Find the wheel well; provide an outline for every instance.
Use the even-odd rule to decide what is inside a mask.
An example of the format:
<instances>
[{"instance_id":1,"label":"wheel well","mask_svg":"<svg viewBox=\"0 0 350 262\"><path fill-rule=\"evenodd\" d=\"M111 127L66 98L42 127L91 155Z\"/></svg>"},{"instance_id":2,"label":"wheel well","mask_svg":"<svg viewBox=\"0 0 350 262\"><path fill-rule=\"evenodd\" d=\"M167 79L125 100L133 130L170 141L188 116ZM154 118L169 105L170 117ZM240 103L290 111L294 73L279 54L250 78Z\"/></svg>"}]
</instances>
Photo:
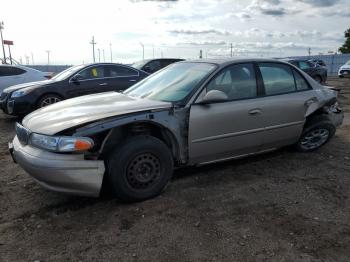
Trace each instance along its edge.
<instances>
[{"instance_id":1,"label":"wheel well","mask_svg":"<svg viewBox=\"0 0 350 262\"><path fill-rule=\"evenodd\" d=\"M306 122L305 120L304 129L307 126L317 118L325 118L325 119L327 118L327 114L324 109L325 108L320 108L314 112L306 117Z\"/></svg>"},{"instance_id":2,"label":"wheel well","mask_svg":"<svg viewBox=\"0 0 350 262\"><path fill-rule=\"evenodd\" d=\"M180 160L179 153L179 146L175 137L171 131L165 127L155 123L151 122L143 121L128 124L111 129L109 133L106 137L101 147L100 151L102 156L108 155L108 153L115 149L115 147L122 143L128 137L140 135L147 135L152 136L157 138L166 144L171 152L175 161Z\"/></svg>"}]
</instances>

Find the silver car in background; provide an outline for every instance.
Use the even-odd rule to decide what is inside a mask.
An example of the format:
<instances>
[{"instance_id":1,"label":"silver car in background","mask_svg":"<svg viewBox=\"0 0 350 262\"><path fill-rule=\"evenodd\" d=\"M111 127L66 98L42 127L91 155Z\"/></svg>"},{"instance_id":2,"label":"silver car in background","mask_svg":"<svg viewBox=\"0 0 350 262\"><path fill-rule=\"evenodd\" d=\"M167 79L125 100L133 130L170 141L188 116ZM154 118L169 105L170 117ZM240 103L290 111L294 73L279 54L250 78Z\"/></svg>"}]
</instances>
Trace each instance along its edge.
<instances>
[{"instance_id":1,"label":"silver car in background","mask_svg":"<svg viewBox=\"0 0 350 262\"><path fill-rule=\"evenodd\" d=\"M113 92L91 95L70 99L38 110L25 117L22 123L17 123L16 128L17 135L9 147L15 161L45 188L60 192L90 196L99 196L103 185L109 187L113 194L123 201L140 201L159 195L171 179L174 167L181 167L191 165L201 165L270 151L291 144L300 152L312 152L327 143L343 120L343 114L337 103L337 92L318 83L302 71L290 64L281 61L262 59L234 59L232 60L209 60L189 61L176 63L150 76L122 93Z\"/></svg>"}]
</instances>

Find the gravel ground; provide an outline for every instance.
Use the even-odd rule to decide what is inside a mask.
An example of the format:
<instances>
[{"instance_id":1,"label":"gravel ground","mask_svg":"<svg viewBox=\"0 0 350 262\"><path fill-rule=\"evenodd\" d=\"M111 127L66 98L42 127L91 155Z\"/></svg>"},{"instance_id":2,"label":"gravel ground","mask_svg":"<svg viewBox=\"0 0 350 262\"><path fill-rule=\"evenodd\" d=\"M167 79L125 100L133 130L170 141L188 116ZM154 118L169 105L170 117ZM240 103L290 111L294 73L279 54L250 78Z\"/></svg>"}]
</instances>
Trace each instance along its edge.
<instances>
[{"instance_id":1,"label":"gravel ground","mask_svg":"<svg viewBox=\"0 0 350 262\"><path fill-rule=\"evenodd\" d=\"M0 261L280 261L350 261L350 123L348 117L329 144L316 152L308 154L296 153L289 149L282 149L272 153L203 167L178 170L170 186L160 197L140 203L127 205L110 198L95 199L67 196L46 191L39 186L18 166L13 163L7 152L7 143L14 135L14 119L0 114ZM350 79L345 80L331 79L328 84L342 88L340 99L345 112L350 114Z\"/></svg>"}]
</instances>

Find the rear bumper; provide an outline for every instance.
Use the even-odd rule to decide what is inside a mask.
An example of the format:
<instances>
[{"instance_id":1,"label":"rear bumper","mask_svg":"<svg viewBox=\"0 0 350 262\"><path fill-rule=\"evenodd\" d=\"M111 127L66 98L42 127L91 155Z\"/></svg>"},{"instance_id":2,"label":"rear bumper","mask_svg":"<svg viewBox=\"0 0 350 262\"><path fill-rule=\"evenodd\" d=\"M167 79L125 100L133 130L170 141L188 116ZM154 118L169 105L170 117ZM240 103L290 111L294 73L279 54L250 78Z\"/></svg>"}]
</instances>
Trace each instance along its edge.
<instances>
[{"instance_id":1,"label":"rear bumper","mask_svg":"<svg viewBox=\"0 0 350 262\"><path fill-rule=\"evenodd\" d=\"M52 191L83 196L98 197L102 187L102 182L105 169L104 162L100 160L85 160L83 154L61 154L53 153L36 148L29 145L24 146L21 144L16 135L10 148L14 159L19 165L43 187Z\"/></svg>"}]
</instances>

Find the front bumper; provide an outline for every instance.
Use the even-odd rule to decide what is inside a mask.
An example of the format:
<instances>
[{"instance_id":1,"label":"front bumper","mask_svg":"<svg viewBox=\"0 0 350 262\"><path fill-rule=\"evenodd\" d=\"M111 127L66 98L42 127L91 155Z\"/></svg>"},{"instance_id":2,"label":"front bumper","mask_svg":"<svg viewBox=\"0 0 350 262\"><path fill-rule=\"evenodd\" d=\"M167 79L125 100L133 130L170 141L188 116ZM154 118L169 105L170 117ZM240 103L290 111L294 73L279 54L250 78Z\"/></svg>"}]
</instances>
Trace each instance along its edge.
<instances>
[{"instance_id":1,"label":"front bumper","mask_svg":"<svg viewBox=\"0 0 350 262\"><path fill-rule=\"evenodd\" d=\"M98 160L85 160L83 154L59 154L46 151L27 145L22 145L16 136L9 147L14 160L31 176L42 186L52 191L83 196L98 197L102 187L102 182L105 171L104 161Z\"/></svg>"},{"instance_id":2,"label":"front bumper","mask_svg":"<svg viewBox=\"0 0 350 262\"><path fill-rule=\"evenodd\" d=\"M333 124L335 124L333 125L337 127L341 125L342 125L344 117L344 114L341 109L337 109L337 111L336 112L329 110L328 111L328 117Z\"/></svg>"},{"instance_id":3,"label":"front bumper","mask_svg":"<svg viewBox=\"0 0 350 262\"><path fill-rule=\"evenodd\" d=\"M338 76L341 77L350 77L350 69L340 69L338 72Z\"/></svg>"}]
</instances>

